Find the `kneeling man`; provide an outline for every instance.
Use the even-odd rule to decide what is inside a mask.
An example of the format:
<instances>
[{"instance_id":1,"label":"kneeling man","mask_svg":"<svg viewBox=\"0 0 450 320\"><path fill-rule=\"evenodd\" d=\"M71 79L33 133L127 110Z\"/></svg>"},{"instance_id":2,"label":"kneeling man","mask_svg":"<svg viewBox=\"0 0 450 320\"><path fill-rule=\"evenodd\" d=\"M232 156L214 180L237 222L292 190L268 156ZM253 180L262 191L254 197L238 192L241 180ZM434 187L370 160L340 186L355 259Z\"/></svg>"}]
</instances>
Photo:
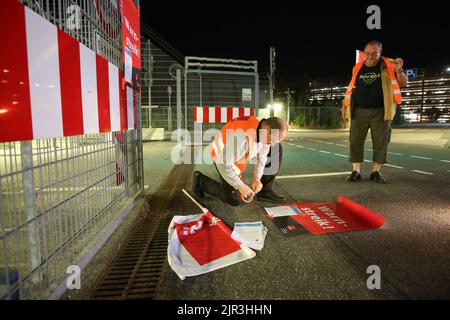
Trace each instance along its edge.
<instances>
[{"instance_id":1,"label":"kneeling man","mask_svg":"<svg viewBox=\"0 0 450 320\"><path fill-rule=\"evenodd\" d=\"M285 121L276 117L260 120L253 116L236 118L225 125L208 148L214 161L215 166L220 175L220 183L197 171L194 173L193 188L194 193L201 198L207 193L215 196L225 202L235 206L242 204L244 199L252 199L255 194L261 199L277 202L285 200L283 196L277 194L271 189L281 164L282 152L281 142L287 137L288 127ZM249 186L242 181L243 174L250 160L256 158L251 185Z\"/></svg>"}]
</instances>

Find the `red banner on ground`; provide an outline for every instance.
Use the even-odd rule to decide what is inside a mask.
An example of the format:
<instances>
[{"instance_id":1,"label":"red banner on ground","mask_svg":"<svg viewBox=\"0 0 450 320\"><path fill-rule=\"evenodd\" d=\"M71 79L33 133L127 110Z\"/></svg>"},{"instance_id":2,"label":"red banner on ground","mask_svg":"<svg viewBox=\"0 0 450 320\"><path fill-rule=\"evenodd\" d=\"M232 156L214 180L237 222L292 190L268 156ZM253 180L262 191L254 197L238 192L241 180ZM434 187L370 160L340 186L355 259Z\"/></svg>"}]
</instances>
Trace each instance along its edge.
<instances>
[{"instance_id":1,"label":"red banner on ground","mask_svg":"<svg viewBox=\"0 0 450 320\"><path fill-rule=\"evenodd\" d=\"M231 238L231 230L218 218L208 212L202 215L186 216L175 216L172 221L169 227L169 236L168 259L170 265L180 278L184 279L185 277L199 275L219 269L254 257L255 253L246 246L236 241Z\"/></svg>"},{"instance_id":2,"label":"red banner on ground","mask_svg":"<svg viewBox=\"0 0 450 320\"><path fill-rule=\"evenodd\" d=\"M385 223L386 219L382 216L340 195L335 202L313 203L298 203L287 205L298 208L302 214L291 215L287 217L280 217L272 219L277 227L286 235L300 234L305 232L299 232L298 228L303 228L315 235L338 232L342 232L375 229L381 228Z\"/></svg>"}]
</instances>

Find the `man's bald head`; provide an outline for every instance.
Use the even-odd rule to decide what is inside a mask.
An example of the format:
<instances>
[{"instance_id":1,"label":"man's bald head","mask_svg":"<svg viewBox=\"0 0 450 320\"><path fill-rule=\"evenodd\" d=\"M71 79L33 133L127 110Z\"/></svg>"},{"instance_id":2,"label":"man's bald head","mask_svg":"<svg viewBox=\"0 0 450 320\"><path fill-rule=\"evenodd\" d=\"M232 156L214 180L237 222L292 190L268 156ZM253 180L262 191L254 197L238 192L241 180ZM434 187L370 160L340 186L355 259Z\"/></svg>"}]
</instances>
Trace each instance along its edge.
<instances>
[{"instance_id":1,"label":"man's bald head","mask_svg":"<svg viewBox=\"0 0 450 320\"><path fill-rule=\"evenodd\" d=\"M267 132L264 136L264 140L267 144L280 143L286 138L288 130L288 126L286 122L282 119L277 117L271 117L269 118L264 120L262 128L267 130Z\"/></svg>"},{"instance_id":2,"label":"man's bald head","mask_svg":"<svg viewBox=\"0 0 450 320\"><path fill-rule=\"evenodd\" d=\"M288 131L288 127L287 123L283 119L276 117L271 117L265 120L266 123L270 128L271 129L279 130L280 132L283 131L287 132Z\"/></svg>"}]
</instances>

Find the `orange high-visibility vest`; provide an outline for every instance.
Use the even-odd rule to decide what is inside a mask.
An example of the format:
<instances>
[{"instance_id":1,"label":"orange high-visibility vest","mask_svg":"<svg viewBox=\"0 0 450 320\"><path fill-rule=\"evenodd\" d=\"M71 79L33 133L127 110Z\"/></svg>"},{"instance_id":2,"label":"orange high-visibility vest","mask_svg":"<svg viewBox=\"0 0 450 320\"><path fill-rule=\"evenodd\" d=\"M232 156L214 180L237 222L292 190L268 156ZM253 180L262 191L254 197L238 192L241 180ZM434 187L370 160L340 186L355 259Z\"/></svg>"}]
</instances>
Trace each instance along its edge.
<instances>
[{"instance_id":1,"label":"orange high-visibility vest","mask_svg":"<svg viewBox=\"0 0 450 320\"><path fill-rule=\"evenodd\" d=\"M249 149L244 159L238 159L234 164L234 168L237 175L242 176L249 161L250 157L250 153L256 141L256 134L258 126L260 121L254 116L248 116L236 118L229 122L222 128L221 133L216 135L214 141L210 144L209 149L214 162L217 162L217 157L222 151L224 147L227 142L227 131L230 132L242 131L245 135L248 141Z\"/></svg>"},{"instance_id":2,"label":"orange high-visibility vest","mask_svg":"<svg viewBox=\"0 0 450 320\"><path fill-rule=\"evenodd\" d=\"M402 97L400 87L397 80L393 64L390 60L384 57L381 57L385 63L390 77L394 101L397 105L402 103ZM366 61L362 61L354 66L353 71L353 75L349 85L345 94L344 107L348 107L351 103L351 96L355 87L357 75L363 66Z\"/></svg>"}]
</instances>

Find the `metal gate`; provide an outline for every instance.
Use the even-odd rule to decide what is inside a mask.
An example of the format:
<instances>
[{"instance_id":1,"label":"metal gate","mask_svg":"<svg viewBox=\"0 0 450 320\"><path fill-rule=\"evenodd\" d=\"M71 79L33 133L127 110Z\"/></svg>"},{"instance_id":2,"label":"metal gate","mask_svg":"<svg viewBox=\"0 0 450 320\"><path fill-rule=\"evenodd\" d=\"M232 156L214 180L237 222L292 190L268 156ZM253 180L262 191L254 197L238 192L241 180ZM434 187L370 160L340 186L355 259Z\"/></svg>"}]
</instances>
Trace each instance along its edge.
<instances>
[{"instance_id":1,"label":"metal gate","mask_svg":"<svg viewBox=\"0 0 450 320\"><path fill-rule=\"evenodd\" d=\"M184 125L185 129L190 130L194 129L193 114L193 108L206 106L213 107L219 106L224 107L245 107L254 109L254 114L257 114L259 99L259 84L258 61L196 57L185 57L184 79L185 93L184 104L185 112ZM204 124L204 129L218 126L214 124Z\"/></svg>"}]
</instances>

